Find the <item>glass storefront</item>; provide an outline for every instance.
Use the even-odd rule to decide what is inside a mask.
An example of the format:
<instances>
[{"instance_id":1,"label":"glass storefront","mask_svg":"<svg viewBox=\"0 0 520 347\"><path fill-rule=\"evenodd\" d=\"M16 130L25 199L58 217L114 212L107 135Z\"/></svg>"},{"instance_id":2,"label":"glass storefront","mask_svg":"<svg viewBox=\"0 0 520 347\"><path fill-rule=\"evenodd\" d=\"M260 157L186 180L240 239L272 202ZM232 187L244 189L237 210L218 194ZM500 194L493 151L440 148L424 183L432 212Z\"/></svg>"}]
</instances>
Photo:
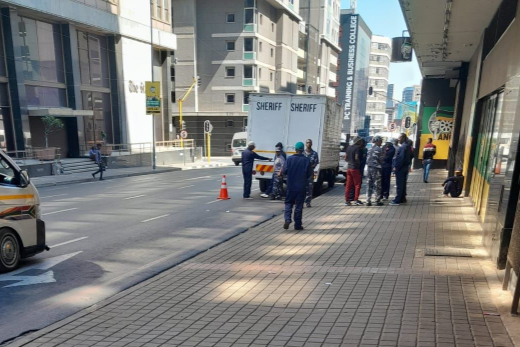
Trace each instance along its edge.
<instances>
[{"instance_id":1,"label":"glass storefront","mask_svg":"<svg viewBox=\"0 0 520 347\"><path fill-rule=\"evenodd\" d=\"M85 117L85 137L88 145L104 141L107 143L113 143L113 131L111 111L111 102L109 93L92 92L82 91L83 107L86 110L94 110L94 117ZM103 137L103 132L106 136L106 138Z\"/></svg>"}]
</instances>

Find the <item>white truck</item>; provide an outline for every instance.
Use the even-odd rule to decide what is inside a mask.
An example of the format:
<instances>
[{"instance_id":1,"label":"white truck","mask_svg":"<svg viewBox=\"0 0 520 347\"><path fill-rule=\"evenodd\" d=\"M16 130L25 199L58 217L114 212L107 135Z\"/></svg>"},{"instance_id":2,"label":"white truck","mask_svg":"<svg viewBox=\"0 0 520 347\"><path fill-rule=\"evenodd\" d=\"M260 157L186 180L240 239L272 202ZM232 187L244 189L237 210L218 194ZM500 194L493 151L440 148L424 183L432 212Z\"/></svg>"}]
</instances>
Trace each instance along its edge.
<instances>
[{"instance_id":1,"label":"white truck","mask_svg":"<svg viewBox=\"0 0 520 347\"><path fill-rule=\"evenodd\" d=\"M318 153L320 164L315 168L314 177L314 195L320 195L325 181L329 187L333 187L338 173L339 159L339 150L338 145L341 139L342 116L340 106L331 98L319 95L260 94L251 94L248 121L248 141L254 141L256 145L256 152L265 157L275 156L275 146L279 141L284 145L284 149L288 156L295 153L294 148L295 142L304 142L310 138L313 142L313 149ZM273 163L260 161L255 163L254 170L254 178L259 179L260 189L263 193L267 188L273 172Z\"/></svg>"}]
</instances>

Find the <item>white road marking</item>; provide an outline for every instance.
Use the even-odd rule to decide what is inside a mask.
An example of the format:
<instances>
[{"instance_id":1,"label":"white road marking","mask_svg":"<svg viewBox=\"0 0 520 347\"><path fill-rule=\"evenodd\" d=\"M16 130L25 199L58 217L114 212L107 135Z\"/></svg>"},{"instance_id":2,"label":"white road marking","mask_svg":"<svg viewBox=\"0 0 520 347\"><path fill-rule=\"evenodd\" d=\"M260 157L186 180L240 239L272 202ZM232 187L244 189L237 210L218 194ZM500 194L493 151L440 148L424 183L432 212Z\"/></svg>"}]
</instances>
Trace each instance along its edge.
<instances>
[{"instance_id":1,"label":"white road marking","mask_svg":"<svg viewBox=\"0 0 520 347\"><path fill-rule=\"evenodd\" d=\"M162 218L169 216L169 214L164 214L166 215L163 215L156 217L141 221L141 223L145 223L151 221Z\"/></svg>"},{"instance_id":2,"label":"white road marking","mask_svg":"<svg viewBox=\"0 0 520 347\"><path fill-rule=\"evenodd\" d=\"M183 181L189 181L196 180L200 179L211 178L211 176L201 176L203 177L198 177L186 179Z\"/></svg>"},{"instance_id":3,"label":"white road marking","mask_svg":"<svg viewBox=\"0 0 520 347\"><path fill-rule=\"evenodd\" d=\"M55 197L64 196L68 194L59 194L57 195L53 195L49 196L41 197L41 199L47 198L51 198Z\"/></svg>"},{"instance_id":4,"label":"white road marking","mask_svg":"<svg viewBox=\"0 0 520 347\"><path fill-rule=\"evenodd\" d=\"M124 200L128 200L138 198L146 196L144 195L139 195L135 196L124 198Z\"/></svg>"},{"instance_id":5,"label":"white road marking","mask_svg":"<svg viewBox=\"0 0 520 347\"><path fill-rule=\"evenodd\" d=\"M194 185L190 185L186 186L177 188L178 189L183 189L187 188L194 187Z\"/></svg>"},{"instance_id":6,"label":"white road marking","mask_svg":"<svg viewBox=\"0 0 520 347\"><path fill-rule=\"evenodd\" d=\"M215 200L213 201L212 201L205 204L210 204L218 202L223 200Z\"/></svg>"},{"instance_id":7,"label":"white road marking","mask_svg":"<svg viewBox=\"0 0 520 347\"><path fill-rule=\"evenodd\" d=\"M76 239L75 239L60 243L55 245L50 246L48 247L53 248L61 246L75 242L89 238L87 237L81 237Z\"/></svg>"},{"instance_id":8,"label":"white road marking","mask_svg":"<svg viewBox=\"0 0 520 347\"><path fill-rule=\"evenodd\" d=\"M253 189L250 191L257 191L261 189L259 188L255 188L257 189Z\"/></svg>"},{"instance_id":9,"label":"white road marking","mask_svg":"<svg viewBox=\"0 0 520 347\"><path fill-rule=\"evenodd\" d=\"M79 183L79 185L81 185L92 184L96 182L94 181L91 181L87 182Z\"/></svg>"},{"instance_id":10,"label":"white road marking","mask_svg":"<svg viewBox=\"0 0 520 347\"><path fill-rule=\"evenodd\" d=\"M65 212L79 209L77 208L71 208L69 209L68 209L57 211L46 213L42 214L42 216L48 215L55 214L63 212Z\"/></svg>"}]
</instances>

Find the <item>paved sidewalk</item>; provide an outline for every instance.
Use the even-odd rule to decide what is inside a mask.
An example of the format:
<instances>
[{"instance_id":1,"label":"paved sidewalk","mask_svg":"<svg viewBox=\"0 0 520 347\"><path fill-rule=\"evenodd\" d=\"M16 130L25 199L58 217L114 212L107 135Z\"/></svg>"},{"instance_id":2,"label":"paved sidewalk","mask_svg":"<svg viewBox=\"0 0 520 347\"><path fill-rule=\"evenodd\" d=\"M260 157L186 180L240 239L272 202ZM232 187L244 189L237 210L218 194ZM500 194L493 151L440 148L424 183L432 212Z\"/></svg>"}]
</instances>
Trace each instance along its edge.
<instances>
[{"instance_id":1,"label":"paved sidewalk","mask_svg":"<svg viewBox=\"0 0 520 347\"><path fill-rule=\"evenodd\" d=\"M260 225L108 300L16 342L15 346L299 346L513 346L501 317L484 314L498 312L494 300L500 284L493 275L492 265L481 248L480 227L469 200L434 198L441 193L441 174L433 172L430 184L422 184L420 172L410 175L408 204L397 207L344 207L342 186L315 200L312 208L304 211L304 231L283 230L281 216ZM445 247L461 251L469 250L473 257L424 256L426 247L441 249Z\"/></svg>"}]
</instances>

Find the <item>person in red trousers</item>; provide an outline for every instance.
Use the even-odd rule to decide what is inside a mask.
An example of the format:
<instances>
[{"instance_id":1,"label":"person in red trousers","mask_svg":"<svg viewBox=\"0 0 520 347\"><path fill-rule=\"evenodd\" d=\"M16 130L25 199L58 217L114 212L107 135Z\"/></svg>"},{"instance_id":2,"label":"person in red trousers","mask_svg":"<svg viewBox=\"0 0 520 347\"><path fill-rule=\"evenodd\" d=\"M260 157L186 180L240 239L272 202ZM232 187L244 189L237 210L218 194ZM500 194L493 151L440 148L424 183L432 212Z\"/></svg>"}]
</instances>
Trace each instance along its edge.
<instances>
[{"instance_id":1,"label":"person in red trousers","mask_svg":"<svg viewBox=\"0 0 520 347\"><path fill-rule=\"evenodd\" d=\"M361 184L362 180L360 168L361 164L361 159L363 155L363 147L362 149L363 140L356 136L353 140L353 145L349 146L346 152L345 159L347 163L347 180L345 192L345 205L350 206L352 205L351 198L351 190L354 189L354 205L359 206L363 205L359 198L361 188Z\"/></svg>"}]
</instances>

